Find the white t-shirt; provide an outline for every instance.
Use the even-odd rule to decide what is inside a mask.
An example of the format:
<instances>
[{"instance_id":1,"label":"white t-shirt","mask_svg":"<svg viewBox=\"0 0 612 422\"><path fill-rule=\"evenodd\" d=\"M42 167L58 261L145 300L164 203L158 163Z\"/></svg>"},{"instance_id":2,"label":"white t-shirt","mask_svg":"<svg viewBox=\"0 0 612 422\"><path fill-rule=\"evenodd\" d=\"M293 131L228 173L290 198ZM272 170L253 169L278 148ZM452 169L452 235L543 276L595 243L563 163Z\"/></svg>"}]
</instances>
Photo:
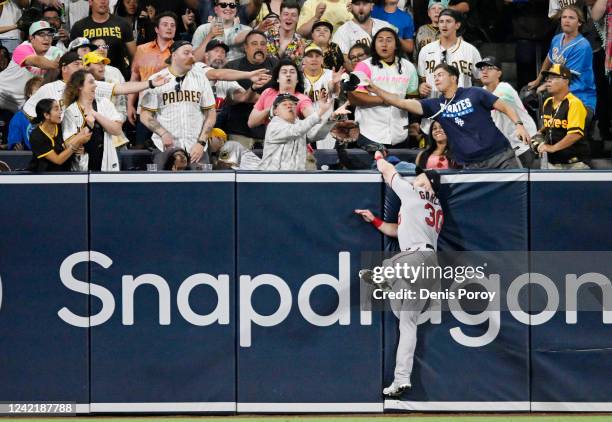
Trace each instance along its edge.
<instances>
[{"instance_id":1,"label":"white t-shirt","mask_svg":"<svg viewBox=\"0 0 612 422\"><path fill-rule=\"evenodd\" d=\"M524 123L524 127L530 136L536 135L537 129L536 124L525 108L517 92L511 85L506 82L500 82L493 93L496 96L512 107L517 114L520 120ZM507 115L496 110L491 111L492 118L496 126L506 137L510 142L517 156L525 152L529 147L518 138L515 124Z\"/></svg>"},{"instance_id":2,"label":"white t-shirt","mask_svg":"<svg viewBox=\"0 0 612 422\"><path fill-rule=\"evenodd\" d=\"M14 112L18 110L25 102L25 86L28 80L35 76L42 76L48 71L35 67L25 65L25 60L37 54L30 43L26 41L21 44L14 50L12 58L6 69L0 73L0 107ZM51 46L45 55L48 60L55 60L61 56L61 49Z\"/></svg>"},{"instance_id":3,"label":"white t-shirt","mask_svg":"<svg viewBox=\"0 0 612 422\"><path fill-rule=\"evenodd\" d=\"M423 247L428 244L432 246L437 250L437 246L438 236L443 224L444 218L443 212L438 198L434 195L420 188L415 188L411 183L404 179L397 173L391 182L391 187L401 200L401 205L398 220L398 239L401 251L405 251L411 248Z\"/></svg>"},{"instance_id":4,"label":"white t-shirt","mask_svg":"<svg viewBox=\"0 0 612 422\"><path fill-rule=\"evenodd\" d=\"M405 141L408 135L408 112L396 107L383 106L363 107L357 106L355 113L356 121L359 122L361 134L373 141L387 145L394 145ZM382 68L371 63L373 59L369 58L357 64L354 70L365 73L376 85L386 91L404 98L409 94L417 93L419 80L417 72L413 64L405 59L401 59L402 72L400 75L397 59L395 64L391 66L381 61ZM358 87L358 92L367 92L364 87Z\"/></svg>"},{"instance_id":5,"label":"white t-shirt","mask_svg":"<svg viewBox=\"0 0 612 422\"><path fill-rule=\"evenodd\" d=\"M160 75L170 78L169 82L159 87L145 91L141 104L142 109L146 109L155 113L158 122L174 136L180 147L189 151L197 141L202 129L204 118L202 111L215 108L215 99L210 84L203 71L202 67L194 66L182 79L179 89L176 90L177 83L175 75L171 73L168 67L153 75L148 79L153 79ZM157 134L153 134L152 139L158 149L163 152L163 141Z\"/></svg>"},{"instance_id":6,"label":"white t-shirt","mask_svg":"<svg viewBox=\"0 0 612 422\"><path fill-rule=\"evenodd\" d=\"M373 18L371 18L373 22L372 33L368 34L360 25L351 20L338 27L333 37L332 41L338 45L343 54L348 55L350 48L358 42L370 46L372 39L372 37L376 32L385 27L391 28L397 33L397 28L385 21Z\"/></svg>"},{"instance_id":7,"label":"white t-shirt","mask_svg":"<svg viewBox=\"0 0 612 422\"><path fill-rule=\"evenodd\" d=\"M62 121L62 128L64 140L68 140L72 136L76 135L79 130L85 126L85 119L82 111L76 101L66 108ZM117 153L112 141L113 136L105 131L104 134L104 146L101 171L120 171ZM108 98L96 99L97 111L105 117L116 122L123 122L122 117Z\"/></svg>"},{"instance_id":8,"label":"white t-shirt","mask_svg":"<svg viewBox=\"0 0 612 422\"><path fill-rule=\"evenodd\" d=\"M43 85L35 94L27 100L23 107L24 112L28 118L33 119L36 115L36 106L41 99L50 98L59 102L61 108L64 109L65 107L63 100L66 84L63 80L57 80L57 81ZM95 95L97 100L104 98L111 99L113 96L114 84L96 81L96 88Z\"/></svg>"},{"instance_id":9,"label":"white t-shirt","mask_svg":"<svg viewBox=\"0 0 612 422\"><path fill-rule=\"evenodd\" d=\"M0 26L7 26L15 24L22 17L22 12L15 0L9 0L4 5L3 9L0 15ZM0 34L0 40L5 39L20 39L20 34L18 29L16 29Z\"/></svg>"},{"instance_id":10,"label":"white t-shirt","mask_svg":"<svg viewBox=\"0 0 612 422\"><path fill-rule=\"evenodd\" d=\"M252 30L252 28L248 26L240 24L241 25L235 25L229 28L224 28L224 36L216 38L223 41L230 49L227 55L227 60L230 61L241 58L245 55L242 48L243 43L239 44L235 44L235 38L239 33ZM210 22L199 26L195 32L192 39L192 44L194 49L198 48L203 42L206 37L210 32L212 24Z\"/></svg>"}]
</instances>

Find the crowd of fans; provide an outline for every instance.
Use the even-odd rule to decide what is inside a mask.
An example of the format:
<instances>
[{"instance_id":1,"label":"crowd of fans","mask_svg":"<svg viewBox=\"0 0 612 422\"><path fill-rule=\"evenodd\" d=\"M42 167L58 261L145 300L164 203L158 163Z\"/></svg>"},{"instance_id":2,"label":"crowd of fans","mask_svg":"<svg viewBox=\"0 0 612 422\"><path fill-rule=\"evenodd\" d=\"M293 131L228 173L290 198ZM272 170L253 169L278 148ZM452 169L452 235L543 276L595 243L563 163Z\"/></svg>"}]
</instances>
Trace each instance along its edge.
<instances>
[{"instance_id":1,"label":"crowd of fans","mask_svg":"<svg viewBox=\"0 0 612 422\"><path fill-rule=\"evenodd\" d=\"M2 0L0 4L0 149L32 151L31 171L119 171L118 151L125 149L150 149L160 170L196 169L211 163L218 169L302 170L316 168L314 149L337 149L341 168L370 168L373 163L342 160L350 149L359 148L372 154L394 148L420 148L415 162L423 168L521 168L589 169L594 131L601 140L611 140L608 102L612 71L612 0L376 0L224 0ZM481 55L480 46L496 41L516 44L516 80L506 81L504 62L496 55Z\"/></svg>"}]
</instances>

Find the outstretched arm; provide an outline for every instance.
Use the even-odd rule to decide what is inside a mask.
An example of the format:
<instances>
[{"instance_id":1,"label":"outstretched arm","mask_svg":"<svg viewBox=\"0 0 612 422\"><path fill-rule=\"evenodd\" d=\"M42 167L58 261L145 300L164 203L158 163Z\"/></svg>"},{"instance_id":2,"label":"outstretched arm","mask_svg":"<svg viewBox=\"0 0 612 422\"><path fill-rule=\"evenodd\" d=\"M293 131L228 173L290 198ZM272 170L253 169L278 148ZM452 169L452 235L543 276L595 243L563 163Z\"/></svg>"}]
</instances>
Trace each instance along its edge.
<instances>
[{"instance_id":1,"label":"outstretched arm","mask_svg":"<svg viewBox=\"0 0 612 422\"><path fill-rule=\"evenodd\" d=\"M121 95L134 94L149 89L149 81L131 82L126 82L116 85L114 91L114 95ZM153 87L158 87L168 82L170 79L160 75L152 80Z\"/></svg>"},{"instance_id":2,"label":"outstretched arm","mask_svg":"<svg viewBox=\"0 0 612 422\"><path fill-rule=\"evenodd\" d=\"M411 113L419 115L423 115L423 109L421 104L418 100L410 99L404 99L400 98L395 95L388 92L375 85L370 81L366 89L380 97L383 103L405 110Z\"/></svg>"},{"instance_id":3,"label":"outstretched arm","mask_svg":"<svg viewBox=\"0 0 612 422\"><path fill-rule=\"evenodd\" d=\"M398 224L385 222L381 219L375 216L370 210L365 209L354 209L355 214L360 215L364 221L371 224L381 232L387 236L392 237L397 237L397 232Z\"/></svg>"},{"instance_id":4,"label":"outstretched arm","mask_svg":"<svg viewBox=\"0 0 612 422\"><path fill-rule=\"evenodd\" d=\"M520 139L526 144L530 144L530 137L523 124L518 124L515 122L519 122L519 118L515 110L509 105L499 98L493 105L495 109L507 115L516 126L517 134Z\"/></svg>"}]
</instances>

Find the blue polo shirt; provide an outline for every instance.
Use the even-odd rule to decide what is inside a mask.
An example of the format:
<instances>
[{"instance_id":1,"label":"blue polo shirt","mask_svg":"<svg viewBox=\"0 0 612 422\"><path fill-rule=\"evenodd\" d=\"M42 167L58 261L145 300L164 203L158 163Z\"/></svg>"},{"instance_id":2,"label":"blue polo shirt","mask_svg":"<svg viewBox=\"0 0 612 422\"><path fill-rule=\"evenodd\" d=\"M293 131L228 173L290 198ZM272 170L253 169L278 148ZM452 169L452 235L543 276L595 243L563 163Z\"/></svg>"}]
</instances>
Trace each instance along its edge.
<instances>
[{"instance_id":1,"label":"blue polo shirt","mask_svg":"<svg viewBox=\"0 0 612 422\"><path fill-rule=\"evenodd\" d=\"M458 88L454 99L450 102L442 96L438 98L420 100L424 112L423 117L430 117L435 115L448 103L444 112L438 114L434 119L440 123L447 135L450 154L454 161L463 164L483 161L511 147L509 141L496 126L491 117L491 111L498 97L481 88L472 87L470 88Z\"/></svg>"},{"instance_id":2,"label":"blue polo shirt","mask_svg":"<svg viewBox=\"0 0 612 422\"><path fill-rule=\"evenodd\" d=\"M398 35L400 39L414 39L415 30L412 16L398 8L394 13L386 13L383 6L375 5L371 14L372 17L378 19L388 22L398 29Z\"/></svg>"},{"instance_id":3,"label":"blue polo shirt","mask_svg":"<svg viewBox=\"0 0 612 422\"><path fill-rule=\"evenodd\" d=\"M549 60L554 64L563 64L574 74L569 87L570 92L580 99L585 105L593 111L595 110L597 98L593 68L593 53L590 44L586 38L580 34L574 39L563 46L562 44L565 34L561 33L553 37L548 55Z\"/></svg>"}]
</instances>

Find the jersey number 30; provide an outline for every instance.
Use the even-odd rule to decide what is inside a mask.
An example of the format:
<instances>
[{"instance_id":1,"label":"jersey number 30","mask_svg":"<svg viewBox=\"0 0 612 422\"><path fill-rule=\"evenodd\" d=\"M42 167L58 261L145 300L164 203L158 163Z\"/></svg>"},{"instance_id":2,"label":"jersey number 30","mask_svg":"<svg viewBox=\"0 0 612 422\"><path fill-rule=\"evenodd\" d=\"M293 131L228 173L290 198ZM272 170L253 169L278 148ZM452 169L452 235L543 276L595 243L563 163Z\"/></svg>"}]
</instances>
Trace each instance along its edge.
<instances>
[{"instance_id":1,"label":"jersey number 30","mask_svg":"<svg viewBox=\"0 0 612 422\"><path fill-rule=\"evenodd\" d=\"M437 211L435 209L431 204L427 203L424 208L431 213L425 219L425 221L429 226L434 227L437 233L440 233L444 218L443 216L443 212L441 209Z\"/></svg>"}]
</instances>

